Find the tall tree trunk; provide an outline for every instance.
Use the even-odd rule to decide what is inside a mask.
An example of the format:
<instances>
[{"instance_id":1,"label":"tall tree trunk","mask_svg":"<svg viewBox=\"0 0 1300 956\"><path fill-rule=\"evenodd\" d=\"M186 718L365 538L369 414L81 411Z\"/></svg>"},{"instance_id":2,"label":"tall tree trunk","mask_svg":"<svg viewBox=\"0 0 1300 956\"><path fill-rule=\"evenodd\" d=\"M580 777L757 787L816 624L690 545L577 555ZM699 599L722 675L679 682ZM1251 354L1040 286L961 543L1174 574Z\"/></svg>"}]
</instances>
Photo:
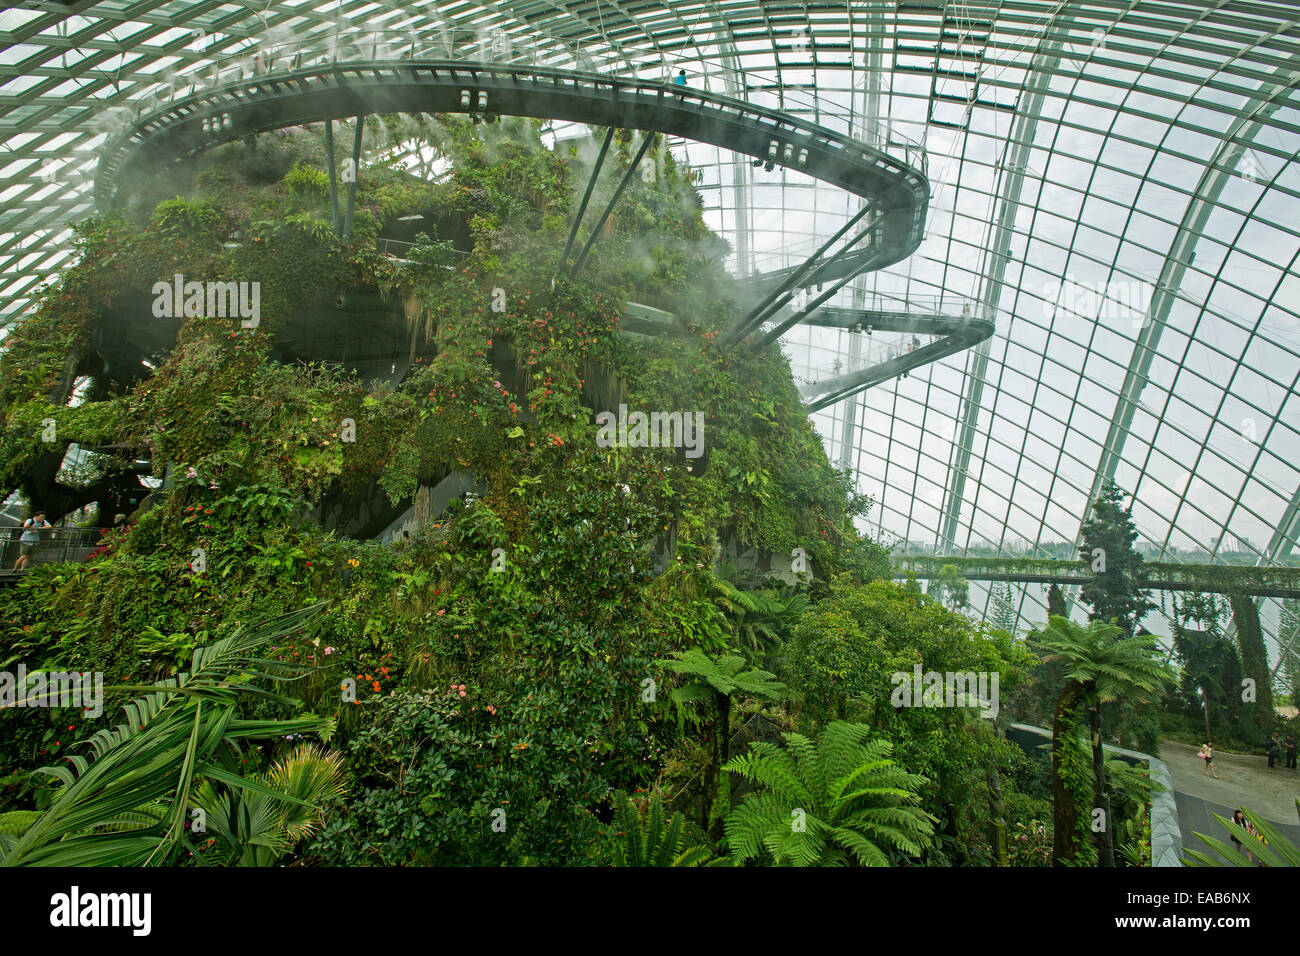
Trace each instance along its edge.
<instances>
[{"instance_id":1,"label":"tall tree trunk","mask_svg":"<svg viewBox=\"0 0 1300 956\"><path fill-rule=\"evenodd\" d=\"M1065 747L1074 746L1075 741L1068 739L1074 728L1078 705L1082 697L1082 686L1073 680L1067 680L1059 697L1053 723L1052 752L1053 774L1053 855L1054 865L1064 865L1074 861L1080 851L1078 805L1074 792L1067 787L1063 777L1064 765L1067 761Z\"/></svg>"},{"instance_id":2,"label":"tall tree trunk","mask_svg":"<svg viewBox=\"0 0 1300 956\"><path fill-rule=\"evenodd\" d=\"M1114 867L1111 808L1105 785L1104 748L1101 732L1101 719L1100 704L1094 701L1089 708L1090 739L1092 747L1094 779L1094 806L1101 809L1103 813L1102 819L1103 827L1098 836L1097 844L1101 866L1106 867Z\"/></svg>"},{"instance_id":3,"label":"tall tree trunk","mask_svg":"<svg viewBox=\"0 0 1300 956\"><path fill-rule=\"evenodd\" d=\"M716 841L722 838L725 812L730 806L730 792L729 779L721 768L729 759L730 718L731 700L729 695L715 691L717 717L714 734L714 780L708 810L709 818L708 831L711 838Z\"/></svg>"},{"instance_id":4,"label":"tall tree trunk","mask_svg":"<svg viewBox=\"0 0 1300 956\"><path fill-rule=\"evenodd\" d=\"M985 777L989 795L989 835L991 850L995 864L999 866L1009 866L1007 835L1007 826L1003 793L997 769L993 768Z\"/></svg>"},{"instance_id":5,"label":"tall tree trunk","mask_svg":"<svg viewBox=\"0 0 1300 956\"><path fill-rule=\"evenodd\" d=\"M718 733L716 718L710 730L708 745L708 761L705 772L703 800L700 810L700 826L707 832L710 827L710 816L715 800L718 775L717 754L717 745L716 740Z\"/></svg>"},{"instance_id":6,"label":"tall tree trunk","mask_svg":"<svg viewBox=\"0 0 1300 956\"><path fill-rule=\"evenodd\" d=\"M999 866L1009 866L1009 859L1007 837L1007 826L1004 797L995 756L986 774L986 785L988 792L989 808L988 832L991 851L995 864ZM999 722L995 716L992 728L995 740L1001 737Z\"/></svg>"}]
</instances>

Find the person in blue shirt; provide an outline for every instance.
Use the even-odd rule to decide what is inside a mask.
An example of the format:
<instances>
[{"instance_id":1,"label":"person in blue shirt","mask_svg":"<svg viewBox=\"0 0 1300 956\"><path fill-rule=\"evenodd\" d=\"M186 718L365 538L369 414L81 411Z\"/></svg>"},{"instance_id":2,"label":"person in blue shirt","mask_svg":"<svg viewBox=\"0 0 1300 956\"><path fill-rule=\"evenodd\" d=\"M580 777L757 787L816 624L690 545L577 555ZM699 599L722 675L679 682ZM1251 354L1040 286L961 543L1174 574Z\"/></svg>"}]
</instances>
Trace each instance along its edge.
<instances>
[{"instance_id":1,"label":"person in blue shirt","mask_svg":"<svg viewBox=\"0 0 1300 956\"><path fill-rule=\"evenodd\" d=\"M680 69L676 77L674 78L673 83L676 85L684 87L687 85L685 69Z\"/></svg>"},{"instance_id":2,"label":"person in blue shirt","mask_svg":"<svg viewBox=\"0 0 1300 956\"><path fill-rule=\"evenodd\" d=\"M37 511L33 516L22 523L22 533L20 537L20 553L13 567L15 571L24 570L39 545L41 531L54 527L47 522L43 511Z\"/></svg>"}]
</instances>

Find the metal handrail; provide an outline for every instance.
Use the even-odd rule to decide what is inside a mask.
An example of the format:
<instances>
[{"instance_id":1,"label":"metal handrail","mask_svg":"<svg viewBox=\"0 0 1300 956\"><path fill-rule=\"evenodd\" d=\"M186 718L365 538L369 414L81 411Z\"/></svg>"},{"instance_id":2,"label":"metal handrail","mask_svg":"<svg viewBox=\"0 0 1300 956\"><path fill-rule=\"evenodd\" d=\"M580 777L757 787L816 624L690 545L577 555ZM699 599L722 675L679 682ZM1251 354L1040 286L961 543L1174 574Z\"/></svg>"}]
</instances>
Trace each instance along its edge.
<instances>
[{"instance_id":1,"label":"metal handrail","mask_svg":"<svg viewBox=\"0 0 1300 956\"><path fill-rule=\"evenodd\" d=\"M61 563L78 560L85 557L76 552L90 550L99 546L105 533L114 529L102 527L55 527L40 530L41 539L29 566L46 563ZM16 526L0 528L0 570L9 571L20 553L20 538L26 529Z\"/></svg>"},{"instance_id":2,"label":"metal handrail","mask_svg":"<svg viewBox=\"0 0 1300 956\"><path fill-rule=\"evenodd\" d=\"M397 258L406 258L402 254L408 252L416 244L411 241L401 240L384 237L376 237L376 250L385 255L391 255ZM472 254L468 251L452 248L453 257L459 260L467 258Z\"/></svg>"},{"instance_id":3,"label":"metal handrail","mask_svg":"<svg viewBox=\"0 0 1300 956\"><path fill-rule=\"evenodd\" d=\"M899 247L911 251L920 240L930 184L916 167L897 157L838 132L771 108L685 87L539 67L520 67L446 61L398 61L349 62L256 78L252 80L190 95L140 119L105 145L96 178L95 195L100 208L112 208L120 174L132 153L142 148L150 137L170 127L223 116L229 110L247 111L250 102L264 92L275 97L345 86L353 79L382 84L387 79L419 83L422 75L433 81L475 87L486 77L505 87L526 86L600 92L614 102L692 100L704 108L731 114L739 123L768 123L785 144L787 163L791 149L804 142L825 156L840 153L855 167L871 171L879 180L892 181L913 195L908 237ZM214 127L212 145L222 142L221 132Z\"/></svg>"},{"instance_id":4,"label":"metal handrail","mask_svg":"<svg viewBox=\"0 0 1300 956\"><path fill-rule=\"evenodd\" d=\"M124 133L149 114L162 113L168 106L187 112L183 107L236 84L264 82L272 85L331 74L338 70L363 72L401 67L428 68L438 66L459 73L488 73L519 78L572 80L619 90L660 93L666 88L678 96L700 98L720 107L728 105L742 112L777 112L790 124L806 133L839 139L845 147L879 153L926 176L929 159L922 144L887 127L883 134L872 127L867 143L826 127L819 121L822 115L844 119L847 127L860 120L850 112L842 115L814 97L802 104L799 90L782 91L781 99L794 101L795 106L775 106L695 87L673 85L670 78L646 78L635 75L604 74L554 65L400 57L395 59L337 60L337 53L313 52L311 47L299 45L292 55L277 52L277 46L260 53L243 53L227 58L236 62L230 67L219 67L220 60L213 61L211 71L194 74L191 79L207 81L173 85L169 96L147 95L134 102L133 109L123 108L133 118L122 123ZM818 121L805 120L789 112L796 107L817 117ZM743 92L769 93L746 83ZM288 69L279 68L279 63L289 63ZM761 73L747 75L762 78Z\"/></svg>"}]
</instances>

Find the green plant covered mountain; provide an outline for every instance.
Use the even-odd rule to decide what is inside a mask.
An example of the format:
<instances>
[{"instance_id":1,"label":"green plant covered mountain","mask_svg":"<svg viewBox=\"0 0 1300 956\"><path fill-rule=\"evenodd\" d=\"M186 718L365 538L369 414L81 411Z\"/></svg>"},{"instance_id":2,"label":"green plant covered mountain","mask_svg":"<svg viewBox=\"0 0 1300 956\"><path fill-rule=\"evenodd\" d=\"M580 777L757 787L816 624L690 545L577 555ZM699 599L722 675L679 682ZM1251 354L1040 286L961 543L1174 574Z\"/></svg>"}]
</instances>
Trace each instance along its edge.
<instances>
[{"instance_id":1,"label":"green plant covered mountain","mask_svg":"<svg viewBox=\"0 0 1300 956\"><path fill-rule=\"evenodd\" d=\"M360 170L349 243L342 243L322 143L309 129L269 135L207 152L179 178L150 184L128 209L81 225L78 258L6 343L0 362L0 483L47 512L105 526L124 516L86 560L41 564L0 595L2 665L104 674L103 715L15 708L0 709L0 844L13 864L66 859L183 864L512 865L628 862L986 863L1006 855L1004 834L1051 819L1040 798L1014 788L1027 763L974 711L888 708L892 672L936 668L999 673L1010 690L1033 659L1010 638L913 589L888 582L888 551L854 527L870 506L829 463L779 350L718 343L756 295L722 268L727 246L704 226L693 173L656 146L571 280L561 258L599 136L545 145L535 123L478 124L439 116L419 130L447 171L431 180L379 163ZM790 758L781 747L842 737L864 744L847 771L818 769L821 751L791 752L826 794L780 789L759 770ZM834 791L865 761L892 754L880 799ZM809 851L771 829L798 809L833 836ZM607 202L628 161L633 137L620 133L592 202ZM669 417L664 446L636 439L640 412ZM650 848L618 854L648 812ZM148 761L165 748L185 769L176 780ZM224 675L194 695L217 647ZM146 766L153 775L137 806L129 777ZM203 713L203 739L186 743L185 723ZM602 442L604 412L629 430ZM613 793L653 794L644 810ZM372 117L373 135L405 123ZM771 818L756 837L754 806Z\"/></svg>"}]
</instances>

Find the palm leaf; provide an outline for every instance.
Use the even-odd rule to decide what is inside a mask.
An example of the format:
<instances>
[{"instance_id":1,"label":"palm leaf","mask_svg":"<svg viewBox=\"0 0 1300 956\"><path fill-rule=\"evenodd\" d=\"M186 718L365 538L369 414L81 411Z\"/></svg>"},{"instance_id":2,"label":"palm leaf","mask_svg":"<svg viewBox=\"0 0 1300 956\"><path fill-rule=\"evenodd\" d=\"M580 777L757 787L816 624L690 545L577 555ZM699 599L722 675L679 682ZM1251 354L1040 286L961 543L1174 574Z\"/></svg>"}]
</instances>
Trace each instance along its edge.
<instances>
[{"instance_id":1,"label":"palm leaf","mask_svg":"<svg viewBox=\"0 0 1300 956\"><path fill-rule=\"evenodd\" d=\"M300 718L293 721L236 721L233 715L239 692L247 690L252 651L276 638L308 626L323 606L315 605L275 620L260 629L194 649L190 670L146 688L150 693L124 706L125 722L95 733L86 743L92 759L77 755L64 765L38 769L64 784L49 808L15 841L6 847L0 865L162 865L173 861L184 846L186 818L198 774L207 773L218 779L225 773L208 758L234 737L312 732L328 733L334 724L327 718ZM135 819L149 808L162 809L153 828L95 832L107 823ZM244 781L246 790L261 787Z\"/></svg>"},{"instance_id":2,"label":"palm leaf","mask_svg":"<svg viewBox=\"0 0 1300 956\"><path fill-rule=\"evenodd\" d=\"M1256 812L1242 808L1245 817L1265 839L1267 846L1247 830L1219 814L1213 815L1230 836L1234 837L1266 867L1300 867L1300 850L1275 825L1259 816ZM1197 838L1222 856L1222 861L1200 850L1184 849L1184 864L1188 866L1218 867L1255 865L1238 849L1222 840L1193 831ZM1295 804L1300 815L1300 797Z\"/></svg>"}]
</instances>

